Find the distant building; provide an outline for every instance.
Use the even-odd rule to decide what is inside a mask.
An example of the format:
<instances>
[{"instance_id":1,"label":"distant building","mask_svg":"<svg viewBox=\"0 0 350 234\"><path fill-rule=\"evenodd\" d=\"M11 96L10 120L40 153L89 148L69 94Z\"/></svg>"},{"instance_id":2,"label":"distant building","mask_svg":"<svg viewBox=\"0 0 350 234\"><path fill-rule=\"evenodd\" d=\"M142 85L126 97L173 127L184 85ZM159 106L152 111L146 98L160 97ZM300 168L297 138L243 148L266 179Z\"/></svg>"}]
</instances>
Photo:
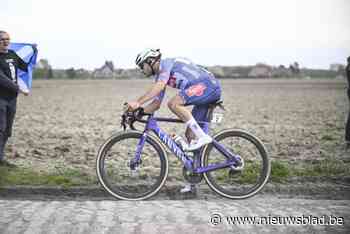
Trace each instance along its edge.
<instances>
[{"instance_id":1,"label":"distant building","mask_svg":"<svg viewBox=\"0 0 350 234\"><path fill-rule=\"evenodd\" d=\"M92 76L95 78L111 78L116 76L116 71L115 73L114 65L112 61L106 61L104 65L100 68L94 70Z\"/></svg>"},{"instance_id":2,"label":"distant building","mask_svg":"<svg viewBox=\"0 0 350 234\"><path fill-rule=\"evenodd\" d=\"M330 64L330 68L328 68L332 71L341 72L339 71L344 71L345 69L345 65L341 64Z\"/></svg>"},{"instance_id":3,"label":"distant building","mask_svg":"<svg viewBox=\"0 0 350 234\"><path fill-rule=\"evenodd\" d=\"M125 78L140 79L145 78L144 74L138 69L134 68L136 69L118 69L115 71L116 77L117 78Z\"/></svg>"},{"instance_id":4,"label":"distant building","mask_svg":"<svg viewBox=\"0 0 350 234\"><path fill-rule=\"evenodd\" d=\"M75 70L77 77L82 78L90 78L92 74L92 72L84 69L82 68Z\"/></svg>"},{"instance_id":5,"label":"distant building","mask_svg":"<svg viewBox=\"0 0 350 234\"><path fill-rule=\"evenodd\" d=\"M252 68L248 74L248 77L261 78L268 78L272 76L272 67L266 64L260 63L259 63L252 67Z\"/></svg>"}]
</instances>

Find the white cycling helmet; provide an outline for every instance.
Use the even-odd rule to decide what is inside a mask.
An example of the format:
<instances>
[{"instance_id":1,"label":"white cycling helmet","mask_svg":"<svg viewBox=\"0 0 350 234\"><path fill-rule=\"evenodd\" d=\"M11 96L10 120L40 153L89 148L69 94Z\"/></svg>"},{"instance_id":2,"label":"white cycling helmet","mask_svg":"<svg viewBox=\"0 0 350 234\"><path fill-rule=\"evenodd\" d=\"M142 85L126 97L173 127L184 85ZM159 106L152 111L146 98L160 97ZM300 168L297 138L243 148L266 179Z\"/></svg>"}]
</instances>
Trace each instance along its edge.
<instances>
[{"instance_id":1,"label":"white cycling helmet","mask_svg":"<svg viewBox=\"0 0 350 234\"><path fill-rule=\"evenodd\" d=\"M161 56L160 49L146 49L144 50L138 54L135 61L136 65L140 67L143 63L147 61L148 58L155 58L159 59Z\"/></svg>"}]
</instances>

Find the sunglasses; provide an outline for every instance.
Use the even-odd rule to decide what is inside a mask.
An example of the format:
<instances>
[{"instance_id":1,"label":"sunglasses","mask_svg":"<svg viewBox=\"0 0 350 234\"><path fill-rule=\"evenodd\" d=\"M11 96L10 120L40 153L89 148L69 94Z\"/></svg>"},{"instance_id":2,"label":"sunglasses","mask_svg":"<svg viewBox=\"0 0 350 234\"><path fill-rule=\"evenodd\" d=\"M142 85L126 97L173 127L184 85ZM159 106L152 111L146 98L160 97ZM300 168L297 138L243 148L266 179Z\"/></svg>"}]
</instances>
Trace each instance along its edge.
<instances>
[{"instance_id":1,"label":"sunglasses","mask_svg":"<svg viewBox=\"0 0 350 234\"><path fill-rule=\"evenodd\" d=\"M143 61L143 63L141 63L138 65L141 70L143 70L144 66L145 61L144 63Z\"/></svg>"},{"instance_id":2,"label":"sunglasses","mask_svg":"<svg viewBox=\"0 0 350 234\"><path fill-rule=\"evenodd\" d=\"M1 38L0 41L10 41L10 38Z\"/></svg>"}]
</instances>

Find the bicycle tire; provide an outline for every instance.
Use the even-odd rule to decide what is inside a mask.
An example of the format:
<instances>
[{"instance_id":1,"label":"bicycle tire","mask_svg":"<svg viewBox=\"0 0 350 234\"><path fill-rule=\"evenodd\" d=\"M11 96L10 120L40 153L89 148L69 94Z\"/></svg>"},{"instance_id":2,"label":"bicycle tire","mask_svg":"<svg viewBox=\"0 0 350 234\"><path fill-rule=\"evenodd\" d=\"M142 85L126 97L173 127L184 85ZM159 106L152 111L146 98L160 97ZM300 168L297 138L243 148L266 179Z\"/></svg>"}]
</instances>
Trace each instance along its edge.
<instances>
[{"instance_id":1,"label":"bicycle tire","mask_svg":"<svg viewBox=\"0 0 350 234\"><path fill-rule=\"evenodd\" d=\"M128 131L126 132L119 132L113 135L104 142L101 146L98 152L96 160L96 169L97 177L99 182L106 191L111 195L116 198L124 200L133 200L131 201L148 199L158 193L161 188L164 184L166 180L168 173L168 161L166 153L163 148L153 136L149 135L147 137L145 144L153 148L157 155L160 161L160 171L159 175L153 185L146 191L139 194L135 192L127 192L128 186L131 188L132 187L127 181L125 185L120 185L116 184L116 181L112 181L107 177L106 168L106 158L108 154L112 147L124 140L133 139L138 142L138 140L142 137L143 133L139 131ZM118 152L114 154L124 155L124 152ZM120 167L115 171L121 171ZM140 189L135 186L134 190ZM127 170L126 164L124 169ZM132 157L135 155L131 153ZM145 162L142 162L141 167L142 169L142 164ZM128 148L133 149L129 146ZM136 144L135 149L136 151Z\"/></svg>"},{"instance_id":2,"label":"bicycle tire","mask_svg":"<svg viewBox=\"0 0 350 234\"><path fill-rule=\"evenodd\" d=\"M216 134L213 138L217 141L222 141L231 137L235 137L245 142L250 143L256 148L255 150L259 153L262 166L260 169L255 166L257 160L252 159L252 156L247 154L248 161L246 163L245 155L241 155L245 162L242 172L234 172L233 175L240 173L241 177L240 178L232 176L233 179L230 178L230 172L231 168L224 168L204 173L204 178L210 188L217 193L224 197L232 199L242 199L250 197L256 194L262 189L269 179L271 167L269 156L262 142L255 136L241 129L227 129ZM208 166L211 153L215 149L212 144L208 144L203 150L201 156L201 163L202 167ZM256 180L254 185L250 187L248 183L253 183L254 178L251 178L256 172L259 173L259 178ZM230 180L234 181L235 185L231 184L225 187L219 184L225 181L231 182ZM216 178L212 175L219 171L221 171L220 175L221 177ZM228 170L229 175L227 180L224 176ZM226 158L221 154L221 162ZM248 166L248 162L252 164ZM234 147L238 147L235 144ZM249 151L253 151L250 148ZM242 149L239 150L243 152Z\"/></svg>"}]
</instances>

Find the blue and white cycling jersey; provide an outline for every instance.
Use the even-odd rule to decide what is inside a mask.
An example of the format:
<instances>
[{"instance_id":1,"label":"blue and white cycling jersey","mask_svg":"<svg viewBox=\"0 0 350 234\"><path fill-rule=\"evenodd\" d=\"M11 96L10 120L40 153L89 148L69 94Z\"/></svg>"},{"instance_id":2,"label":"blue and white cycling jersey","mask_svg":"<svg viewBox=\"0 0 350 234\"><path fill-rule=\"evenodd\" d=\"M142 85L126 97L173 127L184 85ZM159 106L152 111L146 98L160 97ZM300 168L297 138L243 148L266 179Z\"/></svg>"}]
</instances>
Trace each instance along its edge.
<instances>
[{"instance_id":1,"label":"blue and white cycling jersey","mask_svg":"<svg viewBox=\"0 0 350 234\"><path fill-rule=\"evenodd\" d=\"M155 82L164 81L168 86L179 89L183 90L192 82L196 80L203 79L210 79L213 81L213 85L216 85L216 80L212 73L201 67L197 65L191 61L185 58L168 58L160 60L159 74L155 76ZM162 101L165 93L165 89L155 98Z\"/></svg>"}]
</instances>

